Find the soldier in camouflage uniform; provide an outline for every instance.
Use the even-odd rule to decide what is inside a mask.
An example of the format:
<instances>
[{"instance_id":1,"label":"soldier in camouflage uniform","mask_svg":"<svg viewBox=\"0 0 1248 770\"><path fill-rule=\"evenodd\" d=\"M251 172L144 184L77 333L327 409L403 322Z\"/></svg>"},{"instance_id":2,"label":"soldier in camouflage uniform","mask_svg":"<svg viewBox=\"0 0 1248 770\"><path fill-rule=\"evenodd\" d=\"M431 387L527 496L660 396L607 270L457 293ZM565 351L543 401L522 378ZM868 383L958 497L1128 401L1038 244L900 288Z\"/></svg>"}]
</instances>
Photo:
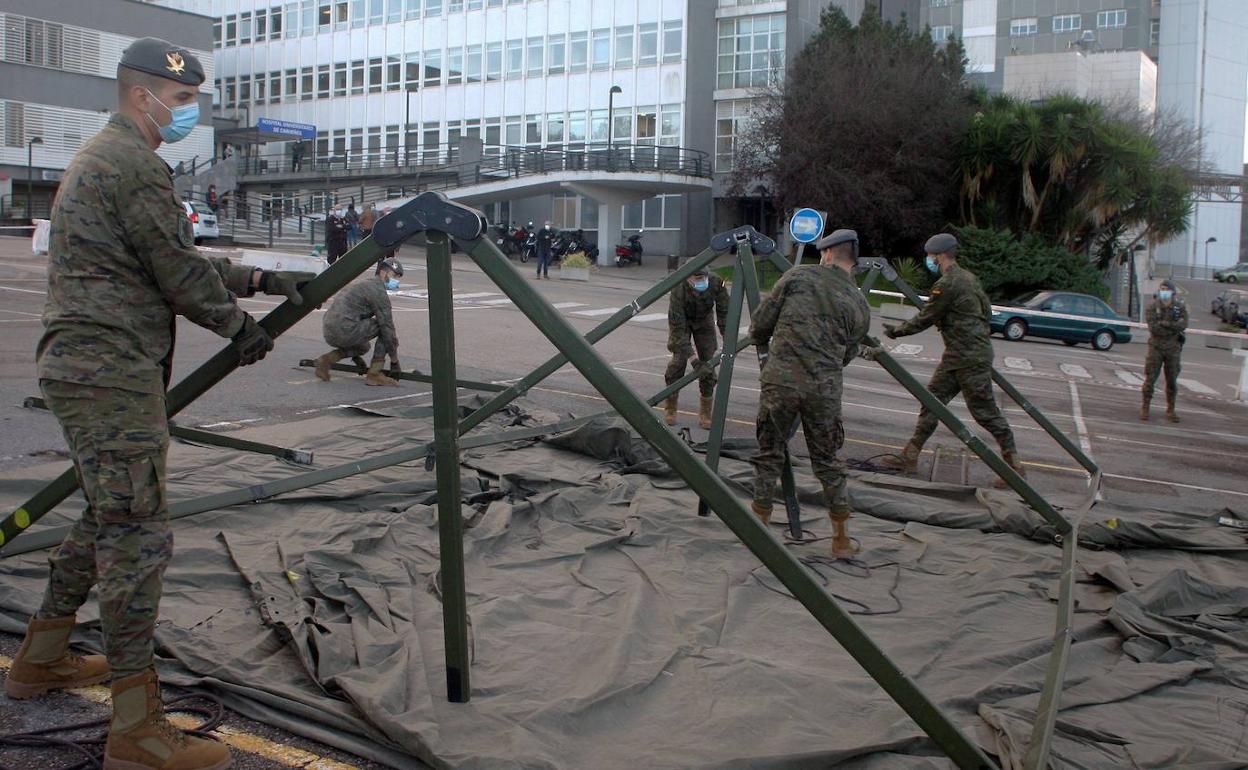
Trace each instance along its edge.
<instances>
[{"instance_id":1,"label":"soldier in camouflage uniform","mask_svg":"<svg viewBox=\"0 0 1248 770\"><path fill-rule=\"evenodd\" d=\"M696 350L697 358L692 360L695 368L703 362L708 362L718 349L716 329L724 336L729 298L723 280L703 268L672 289L669 299L668 323L669 327L668 349L672 356L665 372L666 384L675 382L685 375L686 367ZM699 423L701 428L709 430L716 376L709 368L699 378L700 397ZM676 425L679 394L672 394L665 401L665 422L669 425Z\"/></svg>"},{"instance_id":2,"label":"soldier in camouflage uniform","mask_svg":"<svg viewBox=\"0 0 1248 770\"><path fill-rule=\"evenodd\" d=\"M933 287L929 301L917 316L898 326L884 324L885 335L892 339L917 333L933 325L940 330L946 351L926 387L945 404L961 391L973 418L998 441L1004 459L1020 476L1026 473L1019 459L1012 431L994 399L992 380L993 351L990 339L991 302L974 274L958 265L956 260L957 240L950 234L938 234L929 239L925 245L928 269L941 275ZM915 472L923 445L936 429L938 419L923 406L913 436L898 457L886 458L882 463L911 473Z\"/></svg>"},{"instance_id":3,"label":"soldier in camouflage uniform","mask_svg":"<svg viewBox=\"0 0 1248 770\"><path fill-rule=\"evenodd\" d=\"M365 384L375 386L398 386L397 380L381 373L386 357L390 357L393 372L402 371L397 355L398 343L388 291L397 289L403 269L396 259L383 259L377 266L375 278L358 281L336 298L323 318L323 332L325 341L334 348L316 360L316 376L326 382L330 381L331 365L350 356L359 367L367 369ZM374 339L377 339L371 363L366 365L362 357Z\"/></svg>"},{"instance_id":4,"label":"soldier in camouflage uniform","mask_svg":"<svg viewBox=\"0 0 1248 770\"><path fill-rule=\"evenodd\" d=\"M1150 302L1145 311L1145 317L1150 333L1142 393L1140 419L1146 422L1149 418L1149 409L1156 382L1164 367L1167 408L1166 416L1169 421L1175 423L1180 421L1175 409L1182 352L1189 317L1186 305L1176 297L1174 283L1167 279L1161 283L1156 299Z\"/></svg>"},{"instance_id":5,"label":"soldier in camouflage uniform","mask_svg":"<svg viewBox=\"0 0 1248 770\"><path fill-rule=\"evenodd\" d=\"M197 123L202 66L190 53L163 40L144 38L126 48L118 68L119 108L105 128L83 146L65 173L52 211L45 330L37 349L40 389L64 433L88 507L50 559L51 575L44 598L6 680L7 694L19 698L112 678L113 714L104 761L105 767L219 769L230 766L229 750L217 743L182 734L164 719L153 663L153 640L164 571L173 552L165 489L168 436L165 393L171 370L177 314L232 341L242 366L258 361L274 346L268 334L234 302L237 294L251 295L257 287L298 300L298 277L205 260L193 245L192 227L172 186L171 169L154 151L162 143L183 139ZM98 591L105 656L77 656L67 650L77 611L95 585Z\"/></svg>"},{"instance_id":6,"label":"soldier in camouflage uniform","mask_svg":"<svg viewBox=\"0 0 1248 770\"><path fill-rule=\"evenodd\" d=\"M753 512L767 524L770 520L776 482L782 470L787 442L797 419L801 418L813 470L822 486L834 530L831 553L838 558L852 556L856 550L845 529L850 512L844 466L836 456L844 441L841 407L844 368L858 354L859 344L869 329L870 309L851 275L858 256L858 238L853 230L838 230L818 242L820 264L791 268L780 280L754 316L749 334L764 358L756 430L759 449L755 460Z\"/></svg>"}]
</instances>

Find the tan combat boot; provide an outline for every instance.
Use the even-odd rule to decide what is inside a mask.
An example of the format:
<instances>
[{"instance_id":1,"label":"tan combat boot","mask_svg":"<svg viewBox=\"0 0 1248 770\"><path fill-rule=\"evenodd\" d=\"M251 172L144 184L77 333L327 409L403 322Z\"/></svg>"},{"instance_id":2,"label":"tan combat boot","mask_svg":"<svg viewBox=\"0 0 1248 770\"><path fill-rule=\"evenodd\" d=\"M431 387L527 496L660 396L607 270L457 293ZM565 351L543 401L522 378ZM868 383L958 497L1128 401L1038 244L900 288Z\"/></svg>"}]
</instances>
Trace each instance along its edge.
<instances>
[{"instance_id":1,"label":"tan combat boot","mask_svg":"<svg viewBox=\"0 0 1248 770\"><path fill-rule=\"evenodd\" d=\"M678 394L674 394L667 397L664 403L664 421L666 425L673 426L677 424L678 410Z\"/></svg>"},{"instance_id":2,"label":"tan combat boot","mask_svg":"<svg viewBox=\"0 0 1248 770\"><path fill-rule=\"evenodd\" d=\"M751 501L751 510L762 522L765 527L769 525L772 513L772 508L769 506L765 507L756 501Z\"/></svg>"},{"instance_id":3,"label":"tan combat boot","mask_svg":"<svg viewBox=\"0 0 1248 770\"><path fill-rule=\"evenodd\" d=\"M713 397L709 396L701 396L699 408L699 426L703 429L710 429L711 425L713 402Z\"/></svg>"},{"instance_id":4,"label":"tan combat boot","mask_svg":"<svg viewBox=\"0 0 1248 770\"><path fill-rule=\"evenodd\" d=\"M848 536L847 524L851 511L847 508L829 508L829 517L833 525L834 532L831 544L831 553L833 558L843 560L852 559L860 550Z\"/></svg>"},{"instance_id":5,"label":"tan combat boot","mask_svg":"<svg viewBox=\"0 0 1248 770\"><path fill-rule=\"evenodd\" d=\"M108 736L104 760L104 770L225 770L233 766L229 748L220 743L186 734L171 724L164 714L157 677L153 669L112 682L113 717Z\"/></svg>"},{"instance_id":6,"label":"tan combat boot","mask_svg":"<svg viewBox=\"0 0 1248 770\"><path fill-rule=\"evenodd\" d=\"M82 687L106 681L110 674L110 667L103 655L82 656L69 652L69 639L75 625L75 618L71 616L51 619L31 619L23 642L13 662L5 683L5 692L12 699L24 699L34 697L55 689Z\"/></svg>"},{"instance_id":7,"label":"tan combat boot","mask_svg":"<svg viewBox=\"0 0 1248 770\"><path fill-rule=\"evenodd\" d=\"M1016 449L1004 449L1002 452L1002 459L1020 476L1026 479L1026 473L1025 468L1018 456ZM994 488L1001 489L1009 488L1009 485L1003 479L999 478L993 482Z\"/></svg>"},{"instance_id":8,"label":"tan combat boot","mask_svg":"<svg viewBox=\"0 0 1248 770\"><path fill-rule=\"evenodd\" d=\"M1149 399L1145 397L1142 400L1140 409L1139 418L1142 421L1149 421L1150 403Z\"/></svg>"},{"instance_id":9,"label":"tan combat boot","mask_svg":"<svg viewBox=\"0 0 1248 770\"><path fill-rule=\"evenodd\" d=\"M385 358L377 358L371 362L364 380L366 385L373 386L399 386L398 381L382 373L382 369L384 364Z\"/></svg>"},{"instance_id":10,"label":"tan combat boot","mask_svg":"<svg viewBox=\"0 0 1248 770\"><path fill-rule=\"evenodd\" d=\"M316 359L315 372L316 377L321 380L327 382L331 380L331 366L346 357L346 353L338 349L335 349L321 356Z\"/></svg>"},{"instance_id":11,"label":"tan combat boot","mask_svg":"<svg viewBox=\"0 0 1248 770\"><path fill-rule=\"evenodd\" d=\"M900 455L887 455L878 462L882 466L899 470L906 474L913 474L917 472L917 464L921 451L921 447L912 440L905 445Z\"/></svg>"}]
</instances>

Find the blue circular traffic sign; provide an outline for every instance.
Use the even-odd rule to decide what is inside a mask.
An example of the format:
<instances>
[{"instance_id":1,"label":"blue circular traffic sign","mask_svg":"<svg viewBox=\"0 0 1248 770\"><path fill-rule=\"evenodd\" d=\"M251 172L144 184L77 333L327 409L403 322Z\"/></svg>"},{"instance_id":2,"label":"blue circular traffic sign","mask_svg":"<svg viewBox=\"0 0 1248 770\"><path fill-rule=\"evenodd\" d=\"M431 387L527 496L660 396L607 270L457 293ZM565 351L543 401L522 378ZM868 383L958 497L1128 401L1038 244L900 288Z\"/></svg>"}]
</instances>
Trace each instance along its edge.
<instances>
[{"instance_id":1,"label":"blue circular traffic sign","mask_svg":"<svg viewBox=\"0 0 1248 770\"><path fill-rule=\"evenodd\" d=\"M790 233L793 239L800 243L810 243L819 238L824 228L824 218L819 212L809 208L801 208L794 213L790 221Z\"/></svg>"}]
</instances>

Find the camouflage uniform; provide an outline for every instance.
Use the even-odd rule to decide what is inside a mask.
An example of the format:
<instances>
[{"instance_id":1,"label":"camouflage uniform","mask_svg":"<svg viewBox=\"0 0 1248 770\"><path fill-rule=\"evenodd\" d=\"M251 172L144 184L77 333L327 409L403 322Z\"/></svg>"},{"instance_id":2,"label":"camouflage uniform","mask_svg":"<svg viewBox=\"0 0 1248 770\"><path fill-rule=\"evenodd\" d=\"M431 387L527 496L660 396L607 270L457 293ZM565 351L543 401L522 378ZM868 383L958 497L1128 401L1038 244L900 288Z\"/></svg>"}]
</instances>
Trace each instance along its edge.
<instances>
[{"instance_id":1,"label":"camouflage uniform","mask_svg":"<svg viewBox=\"0 0 1248 770\"><path fill-rule=\"evenodd\" d=\"M841 411L843 368L857 355L859 343L869 329L870 309L851 277L838 267L811 265L792 268L780 280L754 316L749 334L757 346L771 345L760 379L762 384L756 428L759 451L753 461L755 466L754 502L758 508L769 509L784 459L785 448L797 417L801 418L814 472L822 485L828 506L836 512L849 512L844 466L836 456L844 441Z\"/></svg>"},{"instance_id":2,"label":"camouflage uniform","mask_svg":"<svg viewBox=\"0 0 1248 770\"><path fill-rule=\"evenodd\" d=\"M1016 446L1011 429L994 399L991 375L993 352L990 336L991 303L975 275L954 263L935 283L929 301L917 316L896 327L891 336L898 337L914 334L933 325L939 328L945 347L942 358L926 387L945 404L961 391L973 418L997 440L1003 452L1015 453ZM936 428L939 421L927 408L922 407L911 444L920 449Z\"/></svg>"},{"instance_id":3,"label":"camouflage uniform","mask_svg":"<svg viewBox=\"0 0 1248 770\"><path fill-rule=\"evenodd\" d=\"M364 356L372 340L378 339L373 355L374 360L384 359L388 354L393 362L397 358L398 342L389 297L384 285L378 278L374 277L353 284L335 299L323 319L323 331L325 342L342 352L344 356Z\"/></svg>"},{"instance_id":4,"label":"camouflage uniform","mask_svg":"<svg viewBox=\"0 0 1248 770\"><path fill-rule=\"evenodd\" d=\"M1188 311L1184 303L1175 297L1168 308L1155 298L1146 308L1145 317L1150 333L1142 395L1145 405L1151 400L1157 380L1164 367L1166 397L1168 408L1173 413L1177 394L1181 354L1189 319Z\"/></svg>"},{"instance_id":5,"label":"camouflage uniform","mask_svg":"<svg viewBox=\"0 0 1248 770\"><path fill-rule=\"evenodd\" d=\"M721 278L710 274L708 288L702 292L695 292L686 280L681 282L670 292L668 317L669 331L668 349L672 356L665 372L665 383L670 384L684 376L686 367L696 348L697 359L702 362L709 361L718 349L716 329L724 336L728 307L728 293ZM700 393L705 397L713 396L716 380L715 373L709 372L699 378Z\"/></svg>"},{"instance_id":6,"label":"camouflage uniform","mask_svg":"<svg viewBox=\"0 0 1248 770\"><path fill-rule=\"evenodd\" d=\"M247 293L253 269L205 259L194 247L191 225L172 187L171 172L128 118L116 114L102 131L86 143L66 171L52 211L45 330L36 351L41 390L63 430L88 507L50 559L51 576L38 618L72 616L98 581L101 620L106 652L116 680L152 667L153 636L163 573L173 549L164 488L168 439L165 392L171 370L176 315L181 315L228 339L242 328L246 316L225 285Z\"/></svg>"}]
</instances>

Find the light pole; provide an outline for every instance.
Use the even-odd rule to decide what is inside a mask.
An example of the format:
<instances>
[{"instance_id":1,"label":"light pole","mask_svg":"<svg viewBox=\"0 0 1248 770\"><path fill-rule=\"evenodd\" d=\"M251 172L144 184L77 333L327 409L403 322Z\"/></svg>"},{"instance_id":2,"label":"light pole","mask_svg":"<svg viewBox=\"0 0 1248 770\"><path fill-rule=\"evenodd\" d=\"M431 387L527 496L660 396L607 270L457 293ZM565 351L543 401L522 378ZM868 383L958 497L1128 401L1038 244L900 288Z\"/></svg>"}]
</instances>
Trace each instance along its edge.
<instances>
[{"instance_id":1,"label":"light pole","mask_svg":"<svg viewBox=\"0 0 1248 770\"><path fill-rule=\"evenodd\" d=\"M1210 244L1217 242L1217 237L1210 236L1205 242L1205 257L1204 264L1206 276L1209 274L1209 261L1208 257Z\"/></svg>"},{"instance_id":2,"label":"light pole","mask_svg":"<svg viewBox=\"0 0 1248 770\"><path fill-rule=\"evenodd\" d=\"M43 143L42 137L32 137L28 142L28 164L27 187L26 212L28 218L33 220L33 145Z\"/></svg>"},{"instance_id":3,"label":"light pole","mask_svg":"<svg viewBox=\"0 0 1248 770\"><path fill-rule=\"evenodd\" d=\"M608 128L607 139L608 149L611 145L613 140L613 101L616 94L622 93L622 89L617 84L610 87L609 95L608 118Z\"/></svg>"},{"instance_id":4,"label":"light pole","mask_svg":"<svg viewBox=\"0 0 1248 770\"><path fill-rule=\"evenodd\" d=\"M406 90L405 109L404 134L404 161L406 165L410 165L411 128L410 123L410 113L411 95L417 92L415 89L409 88Z\"/></svg>"}]
</instances>

